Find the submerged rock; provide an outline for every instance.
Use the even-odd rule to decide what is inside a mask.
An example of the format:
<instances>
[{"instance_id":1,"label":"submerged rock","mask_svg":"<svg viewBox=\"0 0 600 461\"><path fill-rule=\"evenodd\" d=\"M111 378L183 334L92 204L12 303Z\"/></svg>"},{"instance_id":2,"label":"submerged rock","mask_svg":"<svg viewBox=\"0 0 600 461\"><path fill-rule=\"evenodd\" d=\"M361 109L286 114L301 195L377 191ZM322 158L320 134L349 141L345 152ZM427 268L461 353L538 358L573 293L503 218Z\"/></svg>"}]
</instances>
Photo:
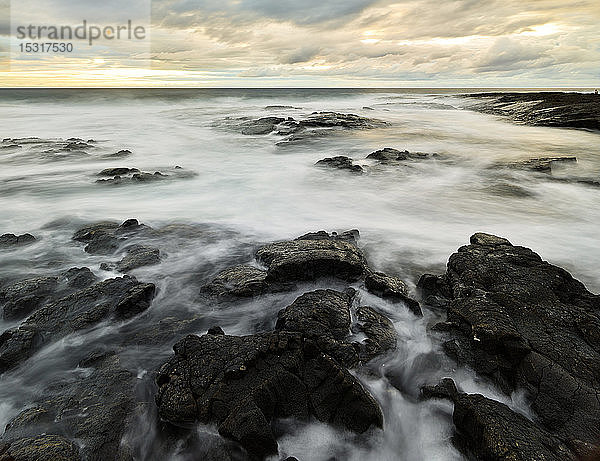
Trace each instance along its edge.
<instances>
[{"instance_id":1,"label":"submerged rock","mask_svg":"<svg viewBox=\"0 0 600 461\"><path fill-rule=\"evenodd\" d=\"M250 121L245 123L242 130L242 134L247 135L263 135L268 134L274 131L278 125L286 120L285 118L277 117L263 117L256 120Z\"/></svg>"},{"instance_id":2,"label":"submerged rock","mask_svg":"<svg viewBox=\"0 0 600 461\"><path fill-rule=\"evenodd\" d=\"M7 233L0 236L0 249L3 248L22 246L28 245L35 242L36 238L32 235L28 233L17 236L16 234Z\"/></svg>"},{"instance_id":3,"label":"submerged rock","mask_svg":"<svg viewBox=\"0 0 600 461\"><path fill-rule=\"evenodd\" d=\"M422 311L418 302L408 296L408 289L405 283L400 278L389 276L381 272L372 272L370 270L365 279L365 285L368 291L378 296L391 301L392 302L404 302L410 310L417 316L422 316Z\"/></svg>"},{"instance_id":4,"label":"submerged rock","mask_svg":"<svg viewBox=\"0 0 600 461\"><path fill-rule=\"evenodd\" d=\"M0 337L0 373L20 364L50 340L55 341L71 333L88 328L104 320L121 320L131 318L148 308L155 292L155 285L138 282L134 277L124 276L125 277L105 280L46 305L27 318L18 328L5 331Z\"/></svg>"},{"instance_id":5,"label":"submerged rock","mask_svg":"<svg viewBox=\"0 0 600 461\"><path fill-rule=\"evenodd\" d=\"M144 245L135 245L127 249L127 255L117 264L116 269L120 272L126 272L141 267L160 263L160 249Z\"/></svg>"},{"instance_id":6,"label":"submerged rock","mask_svg":"<svg viewBox=\"0 0 600 461\"><path fill-rule=\"evenodd\" d=\"M446 379L439 385L422 389L424 398L447 398L453 401L454 405L453 421L457 430L453 442L460 450L478 460L495 461L527 461L534 460L557 461L575 461L576 458L569 448L556 437L533 422L512 410L508 406L478 394L459 393L451 379Z\"/></svg>"},{"instance_id":7,"label":"submerged rock","mask_svg":"<svg viewBox=\"0 0 600 461\"><path fill-rule=\"evenodd\" d=\"M131 173L138 173L140 170L136 168L120 167L117 167L113 168L109 168L105 169L98 173L99 176L113 176L120 175L118 176L125 175Z\"/></svg>"},{"instance_id":8,"label":"submerged rock","mask_svg":"<svg viewBox=\"0 0 600 461\"><path fill-rule=\"evenodd\" d=\"M471 238L471 245L461 247L449 260L446 274L438 282L448 287L442 291L450 295L447 306L447 322L440 326L452 338L443 345L450 356L493 380L507 392L520 388L527 391L541 426L570 447L588 444L597 449L600 438L600 403L597 398L600 387L600 297L591 293L565 270L544 261L530 249L512 245L508 240L481 232Z\"/></svg>"},{"instance_id":9,"label":"submerged rock","mask_svg":"<svg viewBox=\"0 0 600 461\"><path fill-rule=\"evenodd\" d=\"M103 179L97 179L95 182L99 184L109 184L113 185L120 184L124 184L141 183L159 181L170 179L181 179L190 178L196 176L194 172L186 170L179 166L161 171L150 172L142 171L136 168L128 168L124 167L110 168L101 171L98 175L108 177Z\"/></svg>"},{"instance_id":10,"label":"submerged rock","mask_svg":"<svg viewBox=\"0 0 600 461\"><path fill-rule=\"evenodd\" d=\"M106 221L84 226L75 232L72 239L87 244L84 249L87 253L109 255L114 254L128 238L134 236L147 235L152 232L152 228L140 223L134 219L130 219L120 224L114 221Z\"/></svg>"},{"instance_id":11,"label":"submerged rock","mask_svg":"<svg viewBox=\"0 0 600 461\"><path fill-rule=\"evenodd\" d=\"M80 363L80 367L88 369L86 374L81 374L67 382L56 383L45 390L44 397L23 411L10 421L2 438L9 443L12 450L19 446L23 448L23 458L14 458L26 460L34 459L45 460L64 459L70 461L80 458L86 460L131 459L128 446L121 441L127 428L132 422L136 404L135 388L137 380L135 375L121 367L119 358L112 352L93 352ZM37 436L41 433L58 433L71 439L54 440L52 436ZM39 450L39 454L33 455L34 451L30 452L30 457L25 456L26 450ZM63 451L54 451L55 447L65 451L65 458L58 456ZM45 441L41 444L35 443L40 439ZM74 445L72 441L77 441L79 446Z\"/></svg>"},{"instance_id":12,"label":"submerged rock","mask_svg":"<svg viewBox=\"0 0 600 461\"><path fill-rule=\"evenodd\" d=\"M362 173L363 169L361 166L353 164L353 160L351 158L343 156L335 156L337 157L327 158L320 160L316 163L317 166L321 166L351 171L351 172L356 173Z\"/></svg>"},{"instance_id":13,"label":"submerged rock","mask_svg":"<svg viewBox=\"0 0 600 461\"><path fill-rule=\"evenodd\" d=\"M224 270L217 275L211 282L202 288L203 293L220 298L233 297L249 297L258 295L267 291L268 285L265 280L267 275L266 271L257 268L253 266L243 265L237 265Z\"/></svg>"},{"instance_id":14,"label":"submerged rock","mask_svg":"<svg viewBox=\"0 0 600 461\"><path fill-rule=\"evenodd\" d=\"M366 362L390 350L396 349L397 343L397 336L396 331L391 321L385 316L371 307L366 306L362 306L357 309L357 315L359 322L359 328L368 338L363 342L360 355L361 361Z\"/></svg>"},{"instance_id":15,"label":"submerged rock","mask_svg":"<svg viewBox=\"0 0 600 461\"><path fill-rule=\"evenodd\" d=\"M577 157L543 157L541 158L533 158L526 160L508 163L504 165L509 168L527 170L545 173L552 173L554 167L559 164L572 163L577 163Z\"/></svg>"}]
</instances>

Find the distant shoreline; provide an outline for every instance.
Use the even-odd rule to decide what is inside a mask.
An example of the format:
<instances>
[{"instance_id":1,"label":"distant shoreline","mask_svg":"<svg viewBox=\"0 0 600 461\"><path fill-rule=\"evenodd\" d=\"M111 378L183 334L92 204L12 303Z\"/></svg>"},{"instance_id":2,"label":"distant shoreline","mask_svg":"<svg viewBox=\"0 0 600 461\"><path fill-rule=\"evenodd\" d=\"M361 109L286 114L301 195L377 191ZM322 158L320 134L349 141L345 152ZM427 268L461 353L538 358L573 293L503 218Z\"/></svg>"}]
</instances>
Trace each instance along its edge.
<instances>
[{"instance_id":1,"label":"distant shoreline","mask_svg":"<svg viewBox=\"0 0 600 461\"><path fill-rule=\"evenodd\" d=\"M596 131L600 131L600 95L589 93L547 91L549 92L542 92L475 93L463 95L467 98L484 99L484 101L470 108L479 112L507 117L518 123L522 123L535 126L541 126L584 129Z\"/></svg>"}]
</instances>

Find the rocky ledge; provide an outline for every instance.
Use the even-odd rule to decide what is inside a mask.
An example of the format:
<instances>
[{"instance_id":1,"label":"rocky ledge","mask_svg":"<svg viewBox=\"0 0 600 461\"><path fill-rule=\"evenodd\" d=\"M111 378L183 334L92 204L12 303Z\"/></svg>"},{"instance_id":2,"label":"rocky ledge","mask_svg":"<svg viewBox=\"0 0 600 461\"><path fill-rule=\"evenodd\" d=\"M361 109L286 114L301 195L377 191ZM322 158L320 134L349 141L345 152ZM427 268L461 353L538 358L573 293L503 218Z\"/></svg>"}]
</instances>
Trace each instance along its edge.
<instances>
[{"instance_id":1,"label":"rocky ledge","mask_svg":"<svg viewBox=\"0 0 600 461\"><path fill-rule=\"evenodd\" d=\"M228 336L217 326L202 336L189 335L174 346L175 355L159 370L156 380L158 391L156 398L160 418L176 426L191 427L196 421L217 424L220 434L241 444L253 458L261 459L278 451L272 425L275 419L290 417L306 421L311 416L321 421L361 433L372 427L383 427L383 417L379 404L347 369L396 347L396 333L390 320L370 307L358 307L358 326L368 338L364 343L352 342L350 336L354 289L344 293L333 290L318 290L303 294L292 304L279 312L275 330L248 336Z\"/></svg>"},{"instance_id":2,"label":"rocky ledge","mask_svg":"<svg viewBox=\"0 0 600 461\"><path fill-rule=\"evenodd\" d=\"M534 422L524 421L502 405L477 397L454 396L455 416L473 438L466 441L470 452L475 452L477 459L493 460L534 459L529 455L537 450L541 459L595 459L600 450L600 296L592 294L566 271L545 261L530 249L513 245L507 239L480 233L472 236L470 245L464 246L449 258L446 274L438 277L425 274L418 284L427 303L443 307L448 319L434 328L447 336L444 346L445 352L460 364L468 365L481 375L487 377L508 393L518 389L525 390L537 418ZM539 439L520 444L517 432L523 437L538 433ZM499 439L512 445L508 451ZM541 454L549 451L553 454L542 458Z\"/></svg>"},{"instance_id":3,"label":"rocky ledge","mask_svg":"<svg viewBox=\"0 0 600 461\"><path fill-rule=\"evenodd\" d=\"M540 92L536 93L486 93L465 95L469 98L482 99L483 101L470 108L477 111L497 115L506 116L517 122L539 126L581 128L593 130L600 130L600 95L592 94L553 92Z\"/></svg>"}]
</instances>

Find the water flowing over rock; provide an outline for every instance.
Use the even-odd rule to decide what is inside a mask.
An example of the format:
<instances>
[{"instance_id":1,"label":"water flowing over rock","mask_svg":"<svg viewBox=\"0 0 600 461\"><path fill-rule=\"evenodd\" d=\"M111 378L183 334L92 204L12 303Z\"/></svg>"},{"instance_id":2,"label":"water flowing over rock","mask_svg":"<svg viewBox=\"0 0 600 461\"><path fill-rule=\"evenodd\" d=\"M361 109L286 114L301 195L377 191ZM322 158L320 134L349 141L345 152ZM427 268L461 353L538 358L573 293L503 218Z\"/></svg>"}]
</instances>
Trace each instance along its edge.
<instances>
[{"instance_id":1,"label":"water flowing over rock","mask_svg":"<svg viewBox=\"0 0 600 461\"><path fill-rule=\"evenodd\" d=\"M277 443L270 424L274 418L291 417L306 419L311 415L322 421L341 426L357 432L364 432L371 426L382 427L382 415L378 404L353 376L330 357L320 351L317 345L299 333L277 331L243 337L220 335L188 336L174 346L175 356L160 369L157 377L158 393L156 398L160 417L176 425L189 426L196 420L206 423L212 422L217 424L222 435L237 441L253 456L261 458L277 452Z\"/></svg>"},{"instance_id":2,"label":"water flowing over rock","mask_svg":"<svg viewBox=\"0 0 600 461\"><path fill-rule=\"evenodd\" d=\"M320 166L331 168L343 170L347 170L353 173L363 173L363 168L359 165L354 165L352 159L348 157L342 156L335 156L337 157L326 158L319 160L315 165Z\"/></svg>"},{"instance_id":3,"label":"water flowing over rock","mask_svg":"<svg viewBox=\"0 0 600 461\"><path fill-rule=\"evenodd\" d=\"M73 291L87 287L97 280L93 273L87 268L73 268L62 273L58 276L44 277L37 277L20 280L0 289L0 306L2 306L4 318L8 320L22 318L37 309L50 300L63 297Z\"/></svg>"},{"instance_id":4,"label":"water flowing over rock","mask_svg":"<svg viewBox=\"0 0 600 461\"><path fill-rule=\"evenodd\" d=\"M481 395L458 392L452 380L446 378L438 386L422 388L422 393L425 398L448 398L454 402L453 420L457 430L453 442L465 453L478 460L493 461L526 461L538 459L548 461L575 461L575 456L559 439L522 415L515 412L502 403L487 398Z\"/></svg>"},{"instance_id":5,"label":"water flowing over rock","mask_svg":"<svg viewBox=\"0 0 600 461\"><path fill-rule=\"evenodd\" d=\"M50 339L54 341L71 333L88 328L104 320L122 320L130 318L147 309L155 293L155 284L137 282L135 278L128 276L105 280L42 307L25 320L18 328L6 331L0 335L0 373L20 364L43 346Z\"/></svg>"},{"instance_id":6,"label":"water flowing over rock","mask_svg":"<svg viewBox=\"0 0 600 461\"><path fill-rule=\"evenodd\" d=\"M99 461L109 459L127 460L132 459L129 446L121 443L122 437L127 428L133 421L136 399L134 390L137 380L134 374L122 368L118 357L113 353L95 353L80 362L80 366L89 370L88 374L82 375L72 382L58 383L46 391L46 397L25 410L10 421L2 440L9 440L11 454L16 460L45 459L51 460L60 459L71 461L79 459ZM37 443L36 435L41 433L54 434L68 433L79 442L80 447L55 435L46 436L45 443ZM17 456L13 453L17 446L22 447Z\"/></svg>"}]
</instances>

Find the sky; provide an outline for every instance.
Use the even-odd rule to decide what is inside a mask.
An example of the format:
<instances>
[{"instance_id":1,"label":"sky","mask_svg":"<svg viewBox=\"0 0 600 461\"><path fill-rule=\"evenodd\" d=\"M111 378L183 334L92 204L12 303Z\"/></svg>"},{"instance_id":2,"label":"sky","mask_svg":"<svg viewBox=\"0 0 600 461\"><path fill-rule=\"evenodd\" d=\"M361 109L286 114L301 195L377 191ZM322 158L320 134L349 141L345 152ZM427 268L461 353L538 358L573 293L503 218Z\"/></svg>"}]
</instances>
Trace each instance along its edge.
<instances>
[{"instance_id":1,"label":"sky","mask_svg":"<svg viewBox=\"0 0 600 461\"><path fill-rule=\"evenodd\" d=\"M94 0L0 0L0 86L172 86L217 87L589 87L600 87L600 0L585 0L568 2L557 0L294 0L105 0L101 3ZM73 52L23 52L20 45L38 41L31 38L17 39L17 27L26 25L79 26L84 20L101 28L118 26L131 20L133 25L144 27L144 40L98 38L92 46L85 40L51 40L57 43L73 43Z\"/></svg>"}]
</instances>

